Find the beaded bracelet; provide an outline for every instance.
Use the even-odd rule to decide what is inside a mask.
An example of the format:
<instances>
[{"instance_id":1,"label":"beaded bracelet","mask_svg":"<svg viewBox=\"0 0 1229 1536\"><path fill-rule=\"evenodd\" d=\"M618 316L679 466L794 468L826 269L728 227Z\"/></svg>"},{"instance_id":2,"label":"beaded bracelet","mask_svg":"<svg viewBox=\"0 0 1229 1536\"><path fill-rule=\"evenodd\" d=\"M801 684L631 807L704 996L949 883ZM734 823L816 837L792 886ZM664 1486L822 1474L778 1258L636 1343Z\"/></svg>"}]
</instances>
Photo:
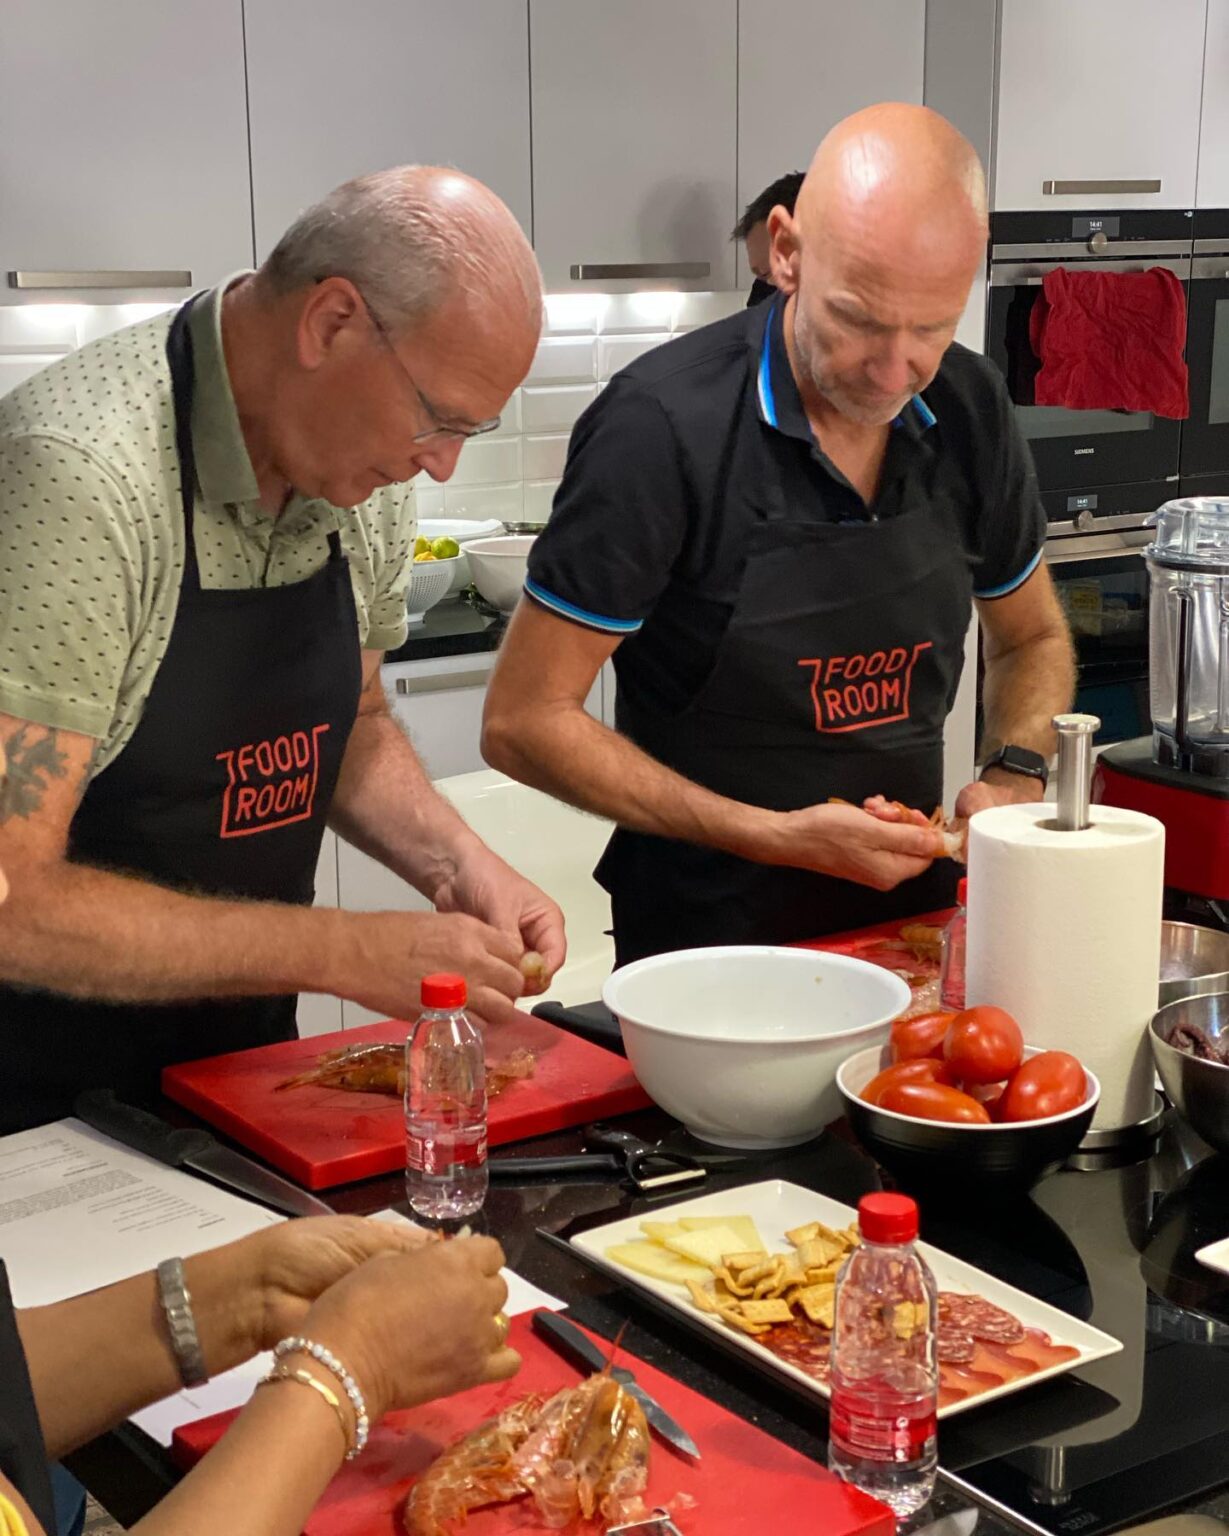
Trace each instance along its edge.
<instances>
[{"instance_id":1,"label":"beaded bracelet","mask_svg":"<svg viewBox=\"0 0 1229 1536\"><path fill-rule=\"evenodd\" d=\"M311 1388L328 1403L335 1413L342 1431L347 1460L355 1453L351 1444L350 1430L339 1398L330 1388L307 1371L283 1366L276 1366L258 1382L258 1387L283 1381L297 1382Z\"/></svg>"},{"instance_id":2,"label":"beaded bracelet","mask_svg":"<svg viewBox=\"0 0 1229 1536\"><path fill-rule=\"evenodd\" d=\"M301 1336L288 1336L277 1343L273 1352L276 1361L292 1353L306 1353L335 1376L349 1399L354 1411L356 1424L355 1444L347 1453L347 1460L354 1459L365 1449L369 1434L369 1419L364 1397L354 1379L334 1354L322 1345Z\"/></svg>"}]
</instances>

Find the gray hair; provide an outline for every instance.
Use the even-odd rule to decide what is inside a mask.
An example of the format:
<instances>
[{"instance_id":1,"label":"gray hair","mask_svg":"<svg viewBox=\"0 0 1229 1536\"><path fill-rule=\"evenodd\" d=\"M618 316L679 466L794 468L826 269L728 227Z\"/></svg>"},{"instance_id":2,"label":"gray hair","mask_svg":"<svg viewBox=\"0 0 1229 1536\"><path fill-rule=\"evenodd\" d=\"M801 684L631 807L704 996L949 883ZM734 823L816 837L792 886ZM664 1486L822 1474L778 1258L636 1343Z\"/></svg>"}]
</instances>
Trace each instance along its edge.
<instances>
[{"instance_id":1,"label":"gray hair","mask_svg":"<svg viewBox=\"0 0 1229 1536\"><path fill-rule=\"evenodd\" d=\"M344 277L355 285L381 321L393 331L411 330L446 301L460 294L475 311L490 305L523 305L527 321L539 326L542 313L541 276L530 245L510 212L491 190L458 172L420 166L403 166L350 180L299 215L262 265L259 278L268 292L286 295L329 277Z\"/></svg>"}]
</instances>

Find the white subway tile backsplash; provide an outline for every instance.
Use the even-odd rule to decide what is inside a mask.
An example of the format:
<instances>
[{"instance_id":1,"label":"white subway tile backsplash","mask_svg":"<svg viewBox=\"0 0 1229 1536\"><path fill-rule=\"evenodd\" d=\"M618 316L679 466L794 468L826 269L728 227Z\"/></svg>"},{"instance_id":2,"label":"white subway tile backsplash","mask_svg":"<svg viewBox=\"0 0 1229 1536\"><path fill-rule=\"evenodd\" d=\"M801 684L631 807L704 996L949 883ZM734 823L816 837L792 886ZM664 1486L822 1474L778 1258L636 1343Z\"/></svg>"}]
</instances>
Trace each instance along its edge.
<instances>
[{"instance_id":1,"label":"white subway tile backsplash","mask_svg":"<svg viewBox=\"0 0 1229 1536\"><path fill-rule=\"evenodd\" d=\"M599 377L606 382L622 368L670 339L666 333L635 337L601 338L599 342Z\"/></svg>"},{"instance_id":2,"label":"white subway tile backsplash","mask_svg":"<svg viewBox=\"0 0 1229 1536\"><path fill-rule=\"evenodd\" d=\"M528 435L523 439L523 472L527 479L559 478L563 472L569 438L568 433L538 436Z\"/></svg>"},{"instance_id":3,"label":"white subway tile backsplash","mask_svg":"<svg viewBox=\"0 0 1229 1536\"><path fill-rule=\"evenodd\" d=\"M580 293L546 295L545 300L547 335L584 334L595 334L610 299L608 295Z\"/></svg>"},{"instance_id":4,"label":"white subway tile backsplash","mask_svg":"<svg viewBox=\"0 0 1229 1536\"><path fill-rule=\"evenodd\" d=\"M421 477L415 483L415 504L416 514L419 519L441 517L444 512L444 487L431 482L423 483L425 477Z\"/></svg>"},{"instance_id":5,"label":"white subway tile backsplash","mask_svg":"<svg viewBox=\"0 0 1229 1536\"><path fill-rule=\"evenodd\" d=\"M596 362L597 344L593 339L559 340L547 338L541 342L526 381L526 385L574 382L590 382L596 378Z\"/></svg>"},{"instance_id":6,"label":"white subway tile backsplash","mask_svg":"<svg viewBox=\"0 0 1229 1536\"><path fill-rule=\"evenodd\" d=\"M581 413L596 396L596 386L592 384L556 387L528 386L522 390L521 412L523 428L526 432L569 430Z\"/></svg>"},{"instance_id":7,"label":"white subway tile backsplash","mask_svg":"<svg viewBox=\"0 0 1229 1536\"><path fill-rule=\"evenodd\" d=\"M554 495L558 487L558 480L527 481L524 486L524 520L532 522L545 522L550 517Z\"/></svg>"},{"instance_id":8,"label":"white subway tile backsplash","mask_svg":"<svg viewBox=\"0 0 1229 1536\"><path fill-rule=\"evenodd\" d=\"M672 330L679 302L683 295L666 290L612 295L599 327L600 334L627 333L664 333Z\"/></svg>"},{"instance_id":9,"label":"white subway tile backsplash","mask_svg":"<svg viewBox=\"0 0 1229 1536\"><path fill-rule=\"evenodd\" d=\"M675 331L694 329L728 317L746 306L746 294L737 292L718 292L714 293L683 293L678 295L679 304L675 319Z\"/></svg>"},{"instance_id":10,"label":"white subway tile backsplash","mask_svg":"<svg viewBox=\"0 0 1229 1536\"><path fill-rule=\"evenodd\" d=\"M521 440L518 436L504 439L493 436L485 436L465 444L449 484L464 486L487 484L520 480L522 474L521 461Z\"/></svg>"},{"instance_id":11,"label":"white subway tile backsplash","mask_svg":"<svg viewBox=\"0 0 1229 1536\"><path fill-rule=\"evenodd\" d=\"M501 414L501 426L490 436L500 439L519 434L522 430L521 407L521 391L518 389L513 392Z\"/></svg>"},{"instance_id":12,"label":"white subway tile backsplash","mask_svg":"<svg viewBox=\"0 0 1229 1536\"><path fill-rule=\"evenodd\" d=\"M546 329L527 380L508 402L499 431L465 446L451 481L442 486L424 476L415 484L418 517L464 517L546 521L563 471L571 428L613 373L678 333L726 317L744 307L746 294L646 292L616 294L571 293L546 296ZM0 395L74 347L160 310L165 305L91 306L67 304L32 304L0 308Z\"/></svg>"},{"instance_id":13,"label":"white subway tile backsplash","mask_svg":"<svg viewBox=\"0 0 1229 1536\"><path fill-rule=\"evenodd\" d=\"M55 353L39 353L31 351L18 353L0 354L0 397L4 394L63 355L63 352Z\"/></svg>"},{"instance_id":14,"label":"white subway tile backsplash","mask_svg":"<svg viewBox=\"0 0 1229 1536\"><path fill-rule=\"evenodd\" d=\"M500 485L466 486L452 482L444 487L444 513L445 517L468 518L480 520L491 518L520 521L522 516L523 486L519 480Z\"/></svg>"}]
</instances>

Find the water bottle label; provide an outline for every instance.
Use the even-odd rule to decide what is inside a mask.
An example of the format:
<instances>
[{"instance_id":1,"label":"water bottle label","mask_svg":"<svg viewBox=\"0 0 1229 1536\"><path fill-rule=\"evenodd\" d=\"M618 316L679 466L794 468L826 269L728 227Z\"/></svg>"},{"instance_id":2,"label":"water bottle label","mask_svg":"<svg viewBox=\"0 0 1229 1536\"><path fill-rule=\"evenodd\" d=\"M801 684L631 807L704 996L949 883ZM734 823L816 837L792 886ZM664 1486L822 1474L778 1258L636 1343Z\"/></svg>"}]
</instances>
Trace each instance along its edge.
<instances>
[{"instance_id":1,"label":"water bottle label","mask_svg":"<svg viewBox=\"0 0 1229 1536\"><path fill-rule=\"evenodd\" d=\"M834 1444L839 1446L842 1455L902 1463L913 1462L923 1457L936 1434L936 1415L934 1410L890 1415L860 1411L855 1407L834 1399L831 1409L831 1433Z\"/></svg>"}]
</instances>

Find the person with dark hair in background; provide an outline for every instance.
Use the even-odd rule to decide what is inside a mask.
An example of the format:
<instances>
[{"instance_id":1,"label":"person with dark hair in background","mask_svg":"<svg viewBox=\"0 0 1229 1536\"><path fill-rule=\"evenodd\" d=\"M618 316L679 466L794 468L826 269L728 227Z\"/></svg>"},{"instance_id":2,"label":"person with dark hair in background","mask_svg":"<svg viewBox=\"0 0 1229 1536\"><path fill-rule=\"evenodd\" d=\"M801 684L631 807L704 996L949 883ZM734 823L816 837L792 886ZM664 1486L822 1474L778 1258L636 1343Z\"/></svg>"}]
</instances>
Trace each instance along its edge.
<instances>
[{"instance_id":1,"label":"person with dark hair in background","mask_svg":"<svg viewBox=\"0 0 1229 1536\"><path fill-rule=\"evenodd\" d=\"M746 303L750 307L773 297L778 291L771 278L770 244L767 219L775 207L779 206L792 216L805 175L803 171L792 171L773 181L747 205L730 238L744 242L748 263L755 278Z\"/></svg>"}]
</instances>

